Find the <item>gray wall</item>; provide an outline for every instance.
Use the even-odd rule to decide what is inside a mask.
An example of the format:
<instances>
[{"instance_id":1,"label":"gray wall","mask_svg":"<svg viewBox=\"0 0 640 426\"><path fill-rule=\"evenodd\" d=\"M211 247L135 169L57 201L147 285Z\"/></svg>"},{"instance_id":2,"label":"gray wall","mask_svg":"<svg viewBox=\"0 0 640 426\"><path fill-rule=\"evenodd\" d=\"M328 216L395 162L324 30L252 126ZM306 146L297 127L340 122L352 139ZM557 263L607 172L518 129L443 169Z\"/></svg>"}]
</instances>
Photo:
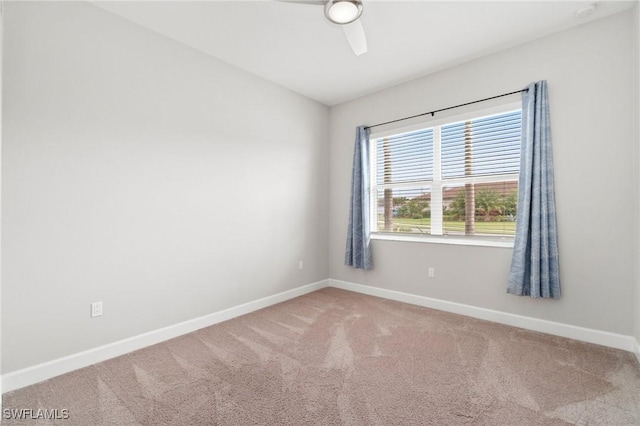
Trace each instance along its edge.
<instances>
[{"instance_id":1,"label":"gray wall","mask_svg":"<svg viewBox=\"0 0 640 426\"><path fill-rule=\"evenodd\" d=\"M634 298L635 304L635 334L638 344L637 350L640 351L640 3L637 2L633 10L634 42L634 64L633 85L636 95L634 113L634 136L636 143L636 153L635 157L637 161L635 166L636 180L636 194L638 198L636 205L636 222L637 228L635 233L637 237L636 246L637 251L635 259L636 271L636 290Z\"/></svg>"},{"instance_id":2,"label":"gray wall","mask_svg":"<svg viewBox=\"0 0 640 426\"><path fill-rule=\"evenodd\" d=\"M2 264L2 372L6 373L328 278L328 108L135 25L84 2L5 3L4 116L2 159ZM88 307L92 301L104 301L105 316L90 320ZM298 260L305 260L305 270L298 271Z\"/></svg>"},{"instance_id":3,"label":"gray wall","mask_svg":"<svg viewBox=\"0 0 640 426\"><path fill-rule=\"evenodd\" d=\"M327 108L85 3L6 3L2 145L2 372L6 373L213 312L329 277L507 312L624 334L634 333L640 339L640 199L637 115L638 89L629 91L629 81L637 81L637 45L631 33L638 28L638 9L573 29L332 108ZM374 241L375 271L363 272L343 267L343 259L355 125L370 124L518 89L538 79L550 81L564 297L559 301L531 300L504 294L511 249ZM106 304L104 317L89 319L89 303L100 300ZM428 266L436 267L436 279L426 279ZM305 270L297 271L297 260L305 260Z\"/></svg>"},{"instance_id":4,"label":"gray wall","mask_svg":"<svg viewBox=\"0 0 640 426\"><path fill-rule=\"evenodd\" d=\"M569 30L340 105L331 109L330 193L331 199L330 273L331 278L584 327L629 335L633 334L635 247L638 236L633 234L638 216L634 215L637 186L632 180L637 141L633 137L633 93L629 88L632 77L632 13L629 11ZM563 294L561 300L534 300L505 294L511 249L373 240L374 270L365 272L345 267L343 263L355 126L377 123L520 89L534 80L548 79L551 107ZM436 279L427 279L428 266L436 267Z\"/></svg>"},{"instance_id":5,"label":"gray wall","mask_svg":"<svg viewBox=\"0 0 640 426\"><path fill-rule=\"evenodd\" d=\"M4 56L3 52L4 40L3 42L4 34L4 17L3 19L4 11L4 5L0 2L0 242L2 239L2 228L1 224L2 208L2 196L1 192L2 174L1 156L2 138L2 127L3 123L2 104L2 92L3 86L1 82L3 81L3 60ZM2 278L0 272L0 322L2 313L1 304L2 298L1 294L2 284ZM0 329L0 366L2 359L2 333ZM2 382L2 377L0 374L0 395L3 391ZM1 243L0 245L0 265L1 263L2 256L1 249ZM0 410L2 407L2 402L0 397ZM1 271L1 264L0 269Z\"/></svg>"}]
</instances>

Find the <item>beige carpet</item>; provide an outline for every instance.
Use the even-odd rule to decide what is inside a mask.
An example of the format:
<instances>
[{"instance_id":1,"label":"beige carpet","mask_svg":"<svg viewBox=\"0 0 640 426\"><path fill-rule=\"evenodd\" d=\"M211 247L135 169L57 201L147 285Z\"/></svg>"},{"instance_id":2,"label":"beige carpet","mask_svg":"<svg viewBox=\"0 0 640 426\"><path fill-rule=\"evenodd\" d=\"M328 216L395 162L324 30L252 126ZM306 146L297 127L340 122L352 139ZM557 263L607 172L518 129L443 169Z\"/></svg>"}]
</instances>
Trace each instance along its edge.
<instances>
[{"instance_id":1,"label":"beige carpet","mask_svg":"<svg viewBox=\"0 0 640 426\"><path fill-rule=\"evenodd\" d=\"M3 420L3 424L120 425L442 425L640 425L640 368L633 354L345 291L328 288L188 335L3 395L3 409L68 409L69 419L50 422Z\"/></svg>"}]
</instances>

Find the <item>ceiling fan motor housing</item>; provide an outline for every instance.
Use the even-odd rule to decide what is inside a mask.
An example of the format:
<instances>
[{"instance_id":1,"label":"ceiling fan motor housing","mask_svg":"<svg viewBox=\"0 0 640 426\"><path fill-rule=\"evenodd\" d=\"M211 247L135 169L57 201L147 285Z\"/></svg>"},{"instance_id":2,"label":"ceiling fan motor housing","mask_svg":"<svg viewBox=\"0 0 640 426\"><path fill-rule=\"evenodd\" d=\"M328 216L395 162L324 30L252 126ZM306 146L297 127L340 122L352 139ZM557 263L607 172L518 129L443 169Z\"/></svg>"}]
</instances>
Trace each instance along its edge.
<instances>
[{"instance_id":1,"label":"ceiling fan motor housing","mask_svg":"<svg viewBox=\"0 0 640 426\"><path fill-rule=\"evenodd\" d=\"M324 10L326 18L333 23L341 25L348 24L356 20L361 16L363 8L361 0L327 0Z\"/></svg>"}]
</instances>

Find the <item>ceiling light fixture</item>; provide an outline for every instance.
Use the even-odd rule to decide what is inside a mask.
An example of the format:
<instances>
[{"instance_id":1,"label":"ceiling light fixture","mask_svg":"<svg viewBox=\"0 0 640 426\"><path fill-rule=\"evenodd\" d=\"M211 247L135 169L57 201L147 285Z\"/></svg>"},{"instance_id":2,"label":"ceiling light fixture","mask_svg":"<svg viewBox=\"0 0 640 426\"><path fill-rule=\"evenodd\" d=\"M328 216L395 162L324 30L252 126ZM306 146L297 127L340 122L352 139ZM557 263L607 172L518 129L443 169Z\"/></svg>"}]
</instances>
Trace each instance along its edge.
<instances>
[{"instance_id":1,"label":"ceiling light fixture","mask_svg":"<svg viewBox=\"0 0 640 426\"><path fill-rule=\"evenodd\" d=\"M348 24L356 20L361 16L363 7L362 6L362 0L328 0L325 4L324 12L327 19L336 24L345 25L343 24Z\"/></svg>"}]
</instances>

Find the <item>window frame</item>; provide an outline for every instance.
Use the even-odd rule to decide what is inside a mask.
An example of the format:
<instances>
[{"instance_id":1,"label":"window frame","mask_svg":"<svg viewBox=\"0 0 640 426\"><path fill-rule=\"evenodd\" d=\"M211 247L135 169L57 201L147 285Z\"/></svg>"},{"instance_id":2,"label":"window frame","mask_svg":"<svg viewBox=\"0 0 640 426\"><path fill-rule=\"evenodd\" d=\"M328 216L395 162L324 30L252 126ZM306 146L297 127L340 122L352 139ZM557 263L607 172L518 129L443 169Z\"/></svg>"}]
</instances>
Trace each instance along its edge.
<instances>
[{"instance_id":1,"label":"window frame","mask_svg":"<svg viewBox=\"0 0 640 426\"><path fill-rule=\"evenodd\" d=\"M496 175L442 179L441 173L442 167L440 128L445 125L481 118L488 116L514 112L522 109L521 101L510 101L488 107L470 109L464 112L456 114L444 114L439 117L427 117L408 125L386 126L381 130L370 133L369 141L370 145L370 179L369 179L371 239L412 242L512 248L514 244L514 237L508 236L473 236L438 234L422 235L417 234L377 231L378 218L378 196L377 191L386 187L419 186L430 186L432 195L440 193L439 200L442 200L442 191L447 184L456 183L481 183L518 181L519 173ZM408 184L377 184L377 151L376 140L380 138L428 129L433 127L433 164L434 168L433 180L412 182ZM431 210L431 223L440 224L441 232L443 227L442 209Z\"/></svg>"}]
</instances>

